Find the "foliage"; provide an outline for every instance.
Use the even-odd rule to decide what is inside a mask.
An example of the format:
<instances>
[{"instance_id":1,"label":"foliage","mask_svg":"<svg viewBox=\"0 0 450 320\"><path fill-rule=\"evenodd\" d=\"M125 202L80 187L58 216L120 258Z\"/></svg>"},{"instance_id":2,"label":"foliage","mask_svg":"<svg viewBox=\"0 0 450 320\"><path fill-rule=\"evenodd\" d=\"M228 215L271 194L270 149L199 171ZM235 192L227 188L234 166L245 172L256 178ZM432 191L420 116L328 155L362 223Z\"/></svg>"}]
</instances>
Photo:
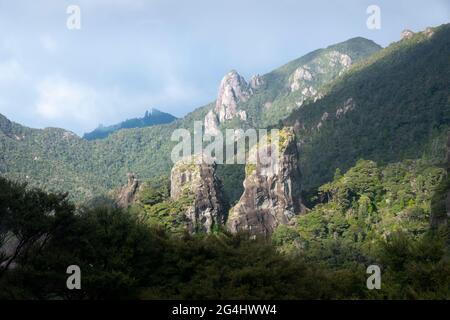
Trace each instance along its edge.
<instances>
[{"instance_id":1,"label":"foliage","mask_svg":"<svg viewBox=\"0 0 450 320\"><path fill-rule=\"evenodd\" d=\"M283 124L296 126L298 138L302 143L300 159L304 180L304 190L311 190L332 179L335 169L347 170L355 165L356 160L360 158L372 160L382 164L423 157L440 161L444 158L446 138L450 123L450 98L448 92L450 85L450 64L448 60L450 49L450 24L433 29L433 36L428 36L424 33L417 33L410 39L397 42L358 63L325 89L324 97L293 112ZM337 112L345 106L348 100L350 108L345 112Z\"/></svg>"},{"instance_id":2,"label":"foliage","mask_svg":"<svg viewBox=\"0 0 450 320\"><path fill-rule=\"evenodd\" d=\"M147 181L144 184L139 193L139 202L144 205L153 205L161 202L168 198L170 194L170 181L165 176L161 176Z\"/></svg>"},{"instance_id":3,"label":"foliage","mask_svg":"<svg viewBox=\"0 0 450 320\"><path fill-rule=\"evenodd\" d=\"M66 223L74 209L73 205L68 202L66 194L49 194L37 189L28 189L26 185L9 181L0 177L0 276L10 267L15 265L21 256L23 260L29 258L31 249L34 247L41 248L48 240L51 233L57 231Z\"/></svg>"},{"instance_id":4,"label":"foliage","mask_svg":"<svg viewBox=\"0 0 450 320\"><path fill-rule=\"evenodd\" d=\"M305 98L301 90L292 92L289 88L290 84L290 78L297 68L305 66L311 70L313 74L312 80L309 82L309 86L320 92L322 87L336 79L344 71L341 65L332 66L329 55L334 52L338 52L349 56L353 62L357 62L370 56L382 48L372 41L363 38L357 37L338 44L332 45L324 49L319 49L286 64L263 76L264 83L262 87L257 89L254 95L246 102L241 104L241 108L246 110L250 124L255 127L265 128L270 126L277 125L279 121L287 117L293 110L297 109L297 102Z\"/></svg>"},{"instance_id":5,"label":"foliage","mask_svg":"<svg viewBox=\"0 0 450 320\"><path fill-rule=\"evenodd\" d=\"M449 297L450 279L448 253L448 248L441 233L430 234L420 239L413 239L407 234L393 234L386 240L378 241L372 257L367 259L347 243L339 241L324 241L303 254L292 255L279 252L279 247L265 240L252 240L245 234L232 235L227 233L189 235L185 233L173 234L151 225L134 212L106 207L75 210L73 206L67 205L61 213L49 216L39 211L30 211L29 220L37 222L35 229L48 234L46 242L38 241L29 247L28 254L23 251L17 256L17 266L0 274L0 299L252 299L329 299L412 298L440 299ZM367 290L365 266L375 261L383 267L382 290L374 292ZM68 290L66 286L66 270L68 265L79 265L82 273L82 290ZM56 196L35 189L26 191L26 207L37 207L43 196L52 199ZM13 195L23 187L6 182L2 188L3 194ZM12 196L2 198L2 207L13 208L22 200ZM295 230L285 227L283 236L273 240L296 238ZM38 222L49 218L58 220L57 227L48 229L47 225ZM6 226L1 219L3 231ZM18 216L18 222L23 223Z\"/></svg>"},{"instance_id":6,"label":"foliage","mask_svg":"<svg viewBox=\"0 0 450 320\"><path fill-rule=\"evenodd\" d=\"M391 234L402 231L416 238L426 233L429 228L429 224L431 213L431 202L436 189L446 176L444 169L432 165L426 160L408 160L379 167L375 162L361 160L343 175L338 174L333 181L324 185L319 188L319 198L323 201L306 214L297 218L296 225L291 231L281 229L275 237L280 247L284 247L283 251L291 251L299 249L306 251L317 243L322 244L324 240L347 243L362 253L371 252L376 241L388 238Z\"/></svg>"},{"instance_id":7,"label":"foliage","mask_svg":"<svg viewBox=\"0 0 450 320\"><path fill-rule=\"evenodd\" d=\"M94 132L94 138L105 138L92 141L86 141L67 131L54 128L47 128L43 130L26 128L10 122L0 114L0 174L14 180L27 181L33 186L55 192L63 190L68 191L70 199L82 202L87 199L105 194L112 189L117 188L125 183L128 171L136 173L142 181L164 174L168 177L172 163L170 159L171 150L176 143L169 140L175 129L184 128L193 133L194 121L203 121L205 114L215 106L213 102L195 110L184 117L169 123L140 128L143 124L141 119L120 125L121 130L116 131L116 126L103 128ZM245 123L233 121L224 125L222 129L233 128L266 127L277 123L292 111L301 92L288 92L289 77L298 67L309 63L316 58L324 60L329 52L338 50L351 56L354 61L358 61L381 48L371 41L361 38L355 38L342 43L319 50L291 62L263 76L265 83L247 102L243 102L238 106L249 114L249 120ZM223 181L226 197L232 203L239 199L243 176L240 166L236 165L224 170L230 175ZM338 74L331 74L314 84L318 89ZM269 109L264 107L268 101L274 105Z\"/></svg>"},{"instance_id":8,"label":"foliage","mask_svg":"<svg viewBox=\"0 0 450 320\"><path fill-rule=\"evenodd\" d=\"M186 235L182 226L183 213L193 203L192 195L188 192L177 201L169 199L167 175L171 166L170 151L174 143L168 140L175 128L187 128L192 131L194 121L202 119L214 104L200 108L183 118L166 125L120 130L101 140L87 141L61 129L34 130L13 123L0 115L0 173L14 180L30 181L28 186L0 178L0 298L44 299L175 298L222 299L290 299L343 298L448 299L450 294L449 228L440 225L447 220L446 202L450 184L442 164L450 120L450 65L448 59L450 49L449 24L434 29L431 36L421 33L392 45L359 62L335 81L323 87L325 94L322 99L309 102L297 111L295 104L299 93L288 93L287 80L297 67L321 56L327 49L314 52L264 76L265 84L242 106L249 114L247 126L273 125L290 114L281 125L295 126L300 146L300 164L304 194L309 196L310 211L296 218L295 225L278 227L271 241L251 240L244 234L231 235L220 230L210 235ZM142 180L152 179L145 184L135 207L125 210L95 202L86 208L77 208L67 200L67 194L48 193L37 188L54 191L69 190L71 199L82 200L103 194L125 182L127 172L137 172ZM225 195L231 205L242 193L242 179L254 168L238 165L218 167L218 174L224 182ZM368 291L365 286L365 268L371 264L379 264L383 269L382 291ZM65 286L67 265L78 264L83 270L83 291L69 292ZM368 45L366 40L357 38L342 45L361 59L378 50L374 44Z\"/></svg>"},{"instance_id":9,"label":"foliage","mask_svg":"<svg viewBox=\"0 0 450 320\"><path fill-rule=\"evenodd\" d=\"M412 161L408 160L379 167L375 162L361 160L343 175L338 170L333 181L318 188L321 203L305 214L298 217L294 226L282 226L277 229L272 240L280 252L302 258L309 263L319 264L339 272L347 272L356 268L364 268L373 263L383 267L382 290L370 293L369 298L408 299L433 299L448 298L450 291L450 267L448 237L444 227L430 231L430 219L436 192L444 193L442 183L448 180L444 168L435 166L426 159Z\"/></svg>"}]
</instances>

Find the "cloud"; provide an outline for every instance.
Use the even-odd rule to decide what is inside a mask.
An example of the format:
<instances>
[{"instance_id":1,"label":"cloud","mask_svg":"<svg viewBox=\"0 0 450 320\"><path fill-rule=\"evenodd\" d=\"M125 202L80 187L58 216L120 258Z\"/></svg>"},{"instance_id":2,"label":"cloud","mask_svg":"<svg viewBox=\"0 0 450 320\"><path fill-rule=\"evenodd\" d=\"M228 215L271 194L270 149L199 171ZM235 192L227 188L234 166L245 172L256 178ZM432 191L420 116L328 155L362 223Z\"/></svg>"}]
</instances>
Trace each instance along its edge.
<instances>
[{"instance_id":1,"label":"cloud","mask_svg":"<svg viewBox=\"0 0 450 320\"><path fill-rule=\"evenodd\" d=\"M81 6L86 6L104 8L121 8L119 9L128 8L126 9L133 8L141 8L145 6L146 2L145 0L98 0L94 1L88 0L80 0L79 2Z\"/></svg>"},{"instance_id":2,"label":"cloud","mask_svg":"<svg viewBox=\"0 0 450 320\"><path fill-rule=\"evenodd\" d=\"M144 110L170 103L174 104L197 97L200 93L195 88L186 84L175 77L171 77L165 81L160 91L156 91L140 94L125 92L116 87L93 87L65 78L60 75L52 75L39 82L35 85L37 96L32 112L39 118L39 122L74 130L80 134L93 129L101 123L108 124L116 123L131 117L142 115Z\"/></svg>"},{"instance_id":3,"label":"cloud","mask_svg":"<svg viewBox=\"0 0 450 320\"><path fill-rule=\"evenodd\" d=\"M95 123L98 111L96 111L101 102L98 93L92 88L76 83L67 80L59 76L52 76L45 79L37 84L37 90L38 96L35 111L41 117L48 120L66 120L70 119L71 122L86 125L91 125Z\"/></svg>"},{"instance_id":4,"label":"cloud","mask_svg":"<svg viewBox=\"0 0 450 320\"><path fill-rule=\"evenodd\" d=\"M8 60L0 62L0 87L6 87L18 84L26 81L28 77L20 63L14 59L10 59Z\"/></svg>"}]
</instances>

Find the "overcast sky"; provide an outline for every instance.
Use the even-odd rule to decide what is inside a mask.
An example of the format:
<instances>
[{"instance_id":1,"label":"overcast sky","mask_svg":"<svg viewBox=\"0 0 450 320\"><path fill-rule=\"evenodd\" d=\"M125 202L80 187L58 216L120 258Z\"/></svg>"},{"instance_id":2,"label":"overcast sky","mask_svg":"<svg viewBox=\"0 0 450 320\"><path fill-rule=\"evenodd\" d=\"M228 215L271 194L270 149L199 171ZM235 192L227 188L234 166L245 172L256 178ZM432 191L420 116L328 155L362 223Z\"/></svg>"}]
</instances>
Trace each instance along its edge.
<instances>
[{"instance_id":1,"label":"overcast sky","mask_svg":"<svg viewBox=\"0 0 450 320\"><path fill-rule=\"evenodd\" d=\"M147 0L47 0L0 0L0 112L15 122L38 128L50 126L68 129L80 134L93 129L100 123L107 125L144 114L145 110L155 107L179 117L215 99L220 80L227 71L235 69L248 79L253 74L263 74L310 51L357 36L369 38L384 46L399 39L400 33L405 28L420 31L427 27L450 22L450 0L405 1L387 1L255 0ZM381 30L369 30L366 25L368 5L377 4L381 10ZM81 10L81 30L70 30L65 26L69 16L66 12L68 5L78 5Z\"/></svg>"}]
</instances>

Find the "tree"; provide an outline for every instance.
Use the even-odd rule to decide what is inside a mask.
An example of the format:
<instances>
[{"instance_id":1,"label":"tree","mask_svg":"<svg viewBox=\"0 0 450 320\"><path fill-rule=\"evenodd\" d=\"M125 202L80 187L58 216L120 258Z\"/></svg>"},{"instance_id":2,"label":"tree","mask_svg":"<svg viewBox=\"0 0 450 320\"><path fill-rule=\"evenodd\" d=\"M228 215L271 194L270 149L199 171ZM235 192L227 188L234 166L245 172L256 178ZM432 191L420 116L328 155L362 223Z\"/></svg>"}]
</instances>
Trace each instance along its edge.
<instances>
[{"instance_id":1,"label":"tree","mask_svg":"<svg viewBox=\"0 0 450 320\"><path fill-rule=\"evenodd\" d=\"M29 252L31 248L36 247L38 251L42 250L51 238L53 233L74 213L74 206L67 201L67 194L49 194L37 189L28 189L27 185L9 181L0 177L0 278L9 268L15 265L18 260L26 261L29 257Z\"/></svg>"}]
</instances>

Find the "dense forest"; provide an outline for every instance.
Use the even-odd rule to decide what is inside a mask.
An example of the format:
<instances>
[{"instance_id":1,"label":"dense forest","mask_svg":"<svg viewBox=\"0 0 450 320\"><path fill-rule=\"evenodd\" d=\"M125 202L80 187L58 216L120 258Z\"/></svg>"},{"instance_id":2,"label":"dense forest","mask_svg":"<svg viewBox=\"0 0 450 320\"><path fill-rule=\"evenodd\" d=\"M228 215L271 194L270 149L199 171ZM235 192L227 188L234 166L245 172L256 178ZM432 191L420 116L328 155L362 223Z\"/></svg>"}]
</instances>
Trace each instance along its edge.
<instances>
[{"instance_id":1,"label":"dense forest","mask_svg":"<svg viewBox=\"0 0 450 320\"><path fill-rule=\"evenodd\" d=\"M166 220L158 212L162 210L173 211L172 203L165 200L163 184L148 186L138 205L127 210L106 204L77 208L68 200L66 194L51 194L0 178L0 219L3 232L1 239L5 241L12 232L18 245L0 257L0 299L269 299L441 299L450 297L450 264L449 235L447 226L431 229L428 225L434 190L445 178L442 168L426 169L423 163L408 162L388 167L380 167L369 161L361 161L344 175L337 172L334 181L321 187L317 206L310 213L299 217L296 227L280 227L272 239L250 239L245 233L231 234L221 229L211 234L176 232L165 227ZM371 263L382 267L382 290L366 290L366 269ZM82 273L82 290L68 290L66 286L66 267L74 264L80 266Z\"/></svg>"}]
</instances>

